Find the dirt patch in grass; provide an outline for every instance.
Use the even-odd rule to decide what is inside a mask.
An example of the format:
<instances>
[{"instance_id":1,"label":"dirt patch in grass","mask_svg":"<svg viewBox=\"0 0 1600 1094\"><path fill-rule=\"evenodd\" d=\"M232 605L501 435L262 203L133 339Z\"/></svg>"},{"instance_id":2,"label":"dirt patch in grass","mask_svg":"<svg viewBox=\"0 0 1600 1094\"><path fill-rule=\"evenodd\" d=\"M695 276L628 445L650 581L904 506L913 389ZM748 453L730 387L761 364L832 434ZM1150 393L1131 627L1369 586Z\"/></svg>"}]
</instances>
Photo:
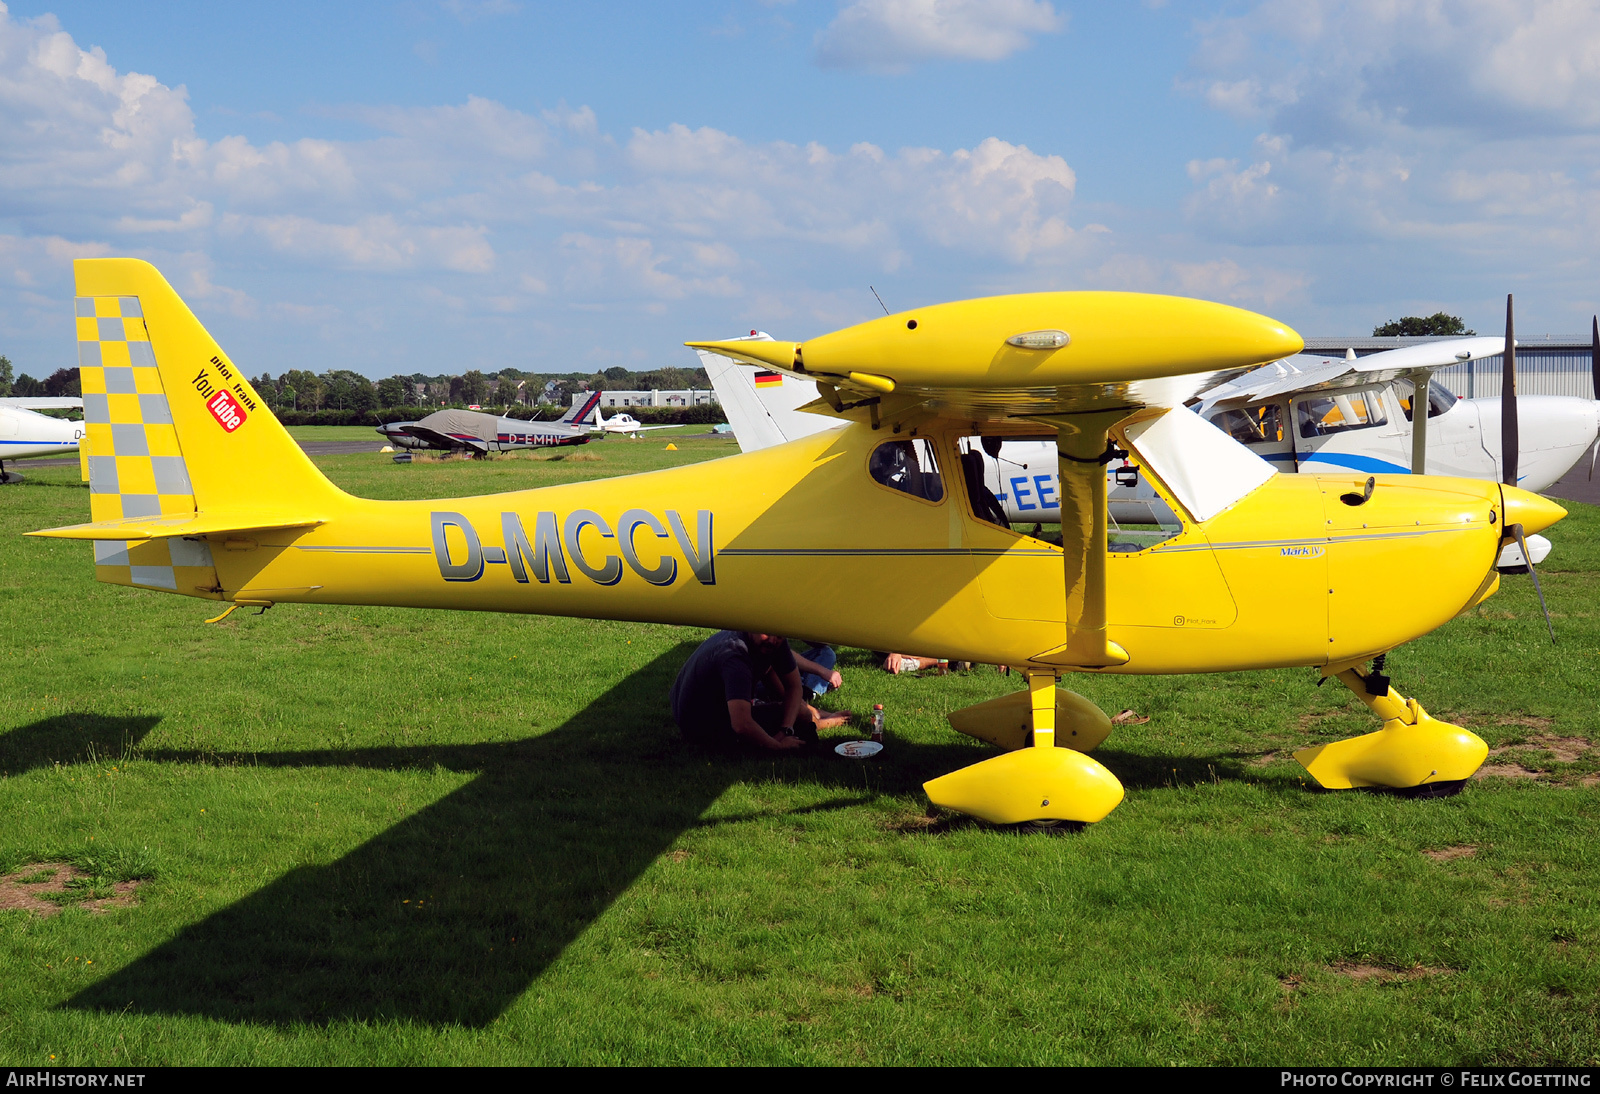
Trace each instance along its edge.
<instances>
[{"instance_id":1,"label":"dirt patch in grass","mask_svg":"<svg viewBox=\"0 0 1600 1094\"><path fill-rule=\"evenodd\" d=\"M1588 740L1575 737L1562 737L1549 734L1537 734L1516 745L1509 745L1491 750L1490 755L1497 755L1511 749L1549 751L1559 762L1574 762L1583 757L1593 746Z\"/></svg>"},{"instance_id":2,"label":"dirt patch in grass","mask_svg":"<svg viewBox=\"0 0 1600 1094\"><path fill-rule=\"evenodd\" d=\"M1490 777L1518 779L1537 779L1542 777L1542 773L1528 768L1518 763L1508 762L1507 763L1485 764L1473 775L1475 779Z\"/></svg>"},{"instance_id":3,"label":"dirt patch in grass","mask_svg":"<svg viewBox=\"0 0 1600 1094\"><path fill-rule=\"evenodd\" d=\"M0 910L21 909L42 917L52 916L68 906L80 906L92 912L104 912L111 908L132 905L140 881L96 882L91 875L73 865L57 862L33 864L0 877Z\"/></svg>"},{"instance_id":4,"label":"dirt patch in grass","mask_svg":"<svg viewBox=\"0 0 1600 1094\"><path fill-rule=\"evenodd\" d=\"M1443 848L1422 851L1425 856L1438 861L1447 861L1476 855L1477 845L1464 844Z\"/></svg>"},{"instance_id":5,"label":"dirt patch in grass","mask_svg":"<svg viewBox=\"0 0 1600 1094\"><path fill-rule=\"evenodd\" d=\"M1249 761L1251 766L1260 767L1266 766L1276 761L1279 755L1277 751L1269 751L1256 757Z\"/></svg>"},{"instance_id":6,"label":"dirt patch in grass","mask_svg":"<svg viewBox=\"0 0 1600 1094\"><path fill-rule=\"evenodd\" d=\"M675 849L665 856L666 860L675 863L682 863L690 857L690 852L685 849Z\"/></svg>"},{"instance_id":7,"label":"dirt patch in grass","mask_svg":"<svg viewBox=\"0 0 1600 1094\"><path fill-rule=\"evenodd\" d=\"M1382 983L1400 981L1409 981L1450 974L1457 970L1418 965L1407 968L1346 961L1339 961L1328 965L1329 971L1356 982L1375 981Z\"/></svg>"},{"instance_id":8,"label":"dirt patch in grass","mask_svg":"<svg viewBox=\"0 0 1600 1094\"><path fill-rule=\"evenodd\" d=\"M1548 717L1528 715L1505 715L1494 718L1495 724L1501 726L1515 726L1539 730L1548 730L1553 726L1554 720Z\"/></svg>"},{"instance_id":9,"label":"dirt patch in grass","mask_svg":"<svg viewBox=\"0 0 1600 1094\"><path fill-rule=\"evenodd\" d=\"M1600 775L1590 775L1580 779L1580 785L1587 788L1592 788L1600 785Z\"/></svg>"},{"instance_id":10,"label":"dirt patch in grass","mask_svg":"<svg viewBox=\"0 0 1600 1094\"><path fill-rule=\"evenodd\" d=\"M901 834L919 834L940 835L958 829L977 826L983 823L971 817L957 813L931 809L920 813L903 812L886 819L883 823L884 830Z\"/></svg>"}]
</instances>

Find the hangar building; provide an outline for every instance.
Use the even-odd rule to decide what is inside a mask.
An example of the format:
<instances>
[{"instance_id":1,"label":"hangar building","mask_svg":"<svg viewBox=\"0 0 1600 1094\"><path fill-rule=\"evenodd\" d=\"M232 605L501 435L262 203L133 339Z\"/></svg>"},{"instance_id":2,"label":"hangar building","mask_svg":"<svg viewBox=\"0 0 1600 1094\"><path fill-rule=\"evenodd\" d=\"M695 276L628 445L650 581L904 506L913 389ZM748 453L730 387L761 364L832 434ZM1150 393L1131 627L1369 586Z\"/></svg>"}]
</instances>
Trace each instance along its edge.
<instances>
[{"instance_id":1,"label":"hangar building","mask_svg":"<svg viewBox=\"0 0 1600 1094\"><path fill-rule=\"evenodd\" d=\"M1590 336L1517 335L1518 395L1563 395L1594 399ZM1432 375L1453 393L1464 398L1498 397L1501 391L1503 360L1499 354L1470 363L1439 369ZM1306 352L1340 357L1352 348L1357 356L1444 339L1434 337L1319 337L1306 339Z\"/></svg>"}]
</instances>

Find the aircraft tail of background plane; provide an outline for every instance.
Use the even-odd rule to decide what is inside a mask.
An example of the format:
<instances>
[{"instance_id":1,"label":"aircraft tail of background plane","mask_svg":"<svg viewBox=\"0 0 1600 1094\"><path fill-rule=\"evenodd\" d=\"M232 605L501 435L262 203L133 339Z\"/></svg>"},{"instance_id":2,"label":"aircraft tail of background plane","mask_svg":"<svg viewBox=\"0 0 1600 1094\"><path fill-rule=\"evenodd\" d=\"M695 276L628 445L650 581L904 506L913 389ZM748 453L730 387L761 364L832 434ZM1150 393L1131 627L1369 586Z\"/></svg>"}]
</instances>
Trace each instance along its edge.
<instances>
[{"instance_id":1,"label":"aircraft tail of background plane","mask_svg":"<svg viewBox=\"0 0 1600 1094\"><path fill-rule=\"evenodd\" d=\"M822 415L800 412L797 408L818 398L814 382L758 368L707 350L697 350L742 451L749 452L780 444L842 425L842 420ZM771 341L766 335L751 335L750 339Z\"/></svg>"},{"instance_id":2,"label":"aircraft tail of background plane","mask_svg":"<svg viewBox=\"0 0 1600 1094\"><path fill-rule=\"evenodd\" d=\"M98 579L215 598L216 577L208 546L199 536L321 524L353 500L323 476L160 273L142 260L120 258L76 260L76 321L89 467L91 523L32 534L94 541Z\"/></svg>"},{"instance_id":3,"label":"aircraft tail of background plane","mask_svg":"<svg viewBox=\"0 0 1600 1094\"><path fill-rule=\"evenodd\" d=\"M591 418L599 418L599 407L603 392L597 390L589 393L587 397L573 406L563 417L558 420L560 424L573 425L580 425L588 423ZM597 421L593 424L603 424L603 419Z\"/></svg>"}]
</instances>

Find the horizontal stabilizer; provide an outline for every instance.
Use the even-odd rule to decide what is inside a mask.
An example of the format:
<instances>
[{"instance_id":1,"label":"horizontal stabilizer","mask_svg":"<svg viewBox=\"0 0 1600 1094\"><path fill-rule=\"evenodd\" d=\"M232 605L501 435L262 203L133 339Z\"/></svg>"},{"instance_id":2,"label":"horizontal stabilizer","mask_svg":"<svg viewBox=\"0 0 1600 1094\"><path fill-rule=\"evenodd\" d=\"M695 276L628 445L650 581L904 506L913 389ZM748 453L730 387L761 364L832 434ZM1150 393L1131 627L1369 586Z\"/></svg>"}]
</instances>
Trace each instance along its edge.
<instances>
[{"instance_id":1,"label":"horizontal stabilizer","mask_svg":"<svg viewBox=\"0 0 1600 1094\"><path fill-rule=\"evenodd\" d=\"M147 517L133 517L47 529L26 533L33 536L81 540L126 541L314 527L324 523L323 519L296 517L266 513L195 512Z\"/></svg>"}]
</instances>

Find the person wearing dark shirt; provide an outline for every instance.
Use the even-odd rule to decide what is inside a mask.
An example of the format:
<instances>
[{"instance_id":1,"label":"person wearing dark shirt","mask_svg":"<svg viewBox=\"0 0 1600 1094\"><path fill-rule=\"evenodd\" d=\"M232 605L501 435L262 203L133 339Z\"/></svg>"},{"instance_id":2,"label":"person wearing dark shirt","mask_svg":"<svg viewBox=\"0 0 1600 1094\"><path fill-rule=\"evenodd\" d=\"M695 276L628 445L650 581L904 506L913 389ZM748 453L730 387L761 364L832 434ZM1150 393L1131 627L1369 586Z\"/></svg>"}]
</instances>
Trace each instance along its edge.
<instances>
[{"instance_id":1,"label":"person wearing dark shirt","mask_svg":"<svg viewBox=\"0 0 1600 1094\"><path fill-rule=\"evenodd\" d=\"M669 694L673 716L686 739L702 744L726 746L740 743L774 751L796 750L815 738L815 726L805 713L800 673L787 641L782 636L736 631L721 631L701 643L680 671ZM780 703L756 705L757 686L765 679L783 697Z\"/></svg>"}]
</instances>

